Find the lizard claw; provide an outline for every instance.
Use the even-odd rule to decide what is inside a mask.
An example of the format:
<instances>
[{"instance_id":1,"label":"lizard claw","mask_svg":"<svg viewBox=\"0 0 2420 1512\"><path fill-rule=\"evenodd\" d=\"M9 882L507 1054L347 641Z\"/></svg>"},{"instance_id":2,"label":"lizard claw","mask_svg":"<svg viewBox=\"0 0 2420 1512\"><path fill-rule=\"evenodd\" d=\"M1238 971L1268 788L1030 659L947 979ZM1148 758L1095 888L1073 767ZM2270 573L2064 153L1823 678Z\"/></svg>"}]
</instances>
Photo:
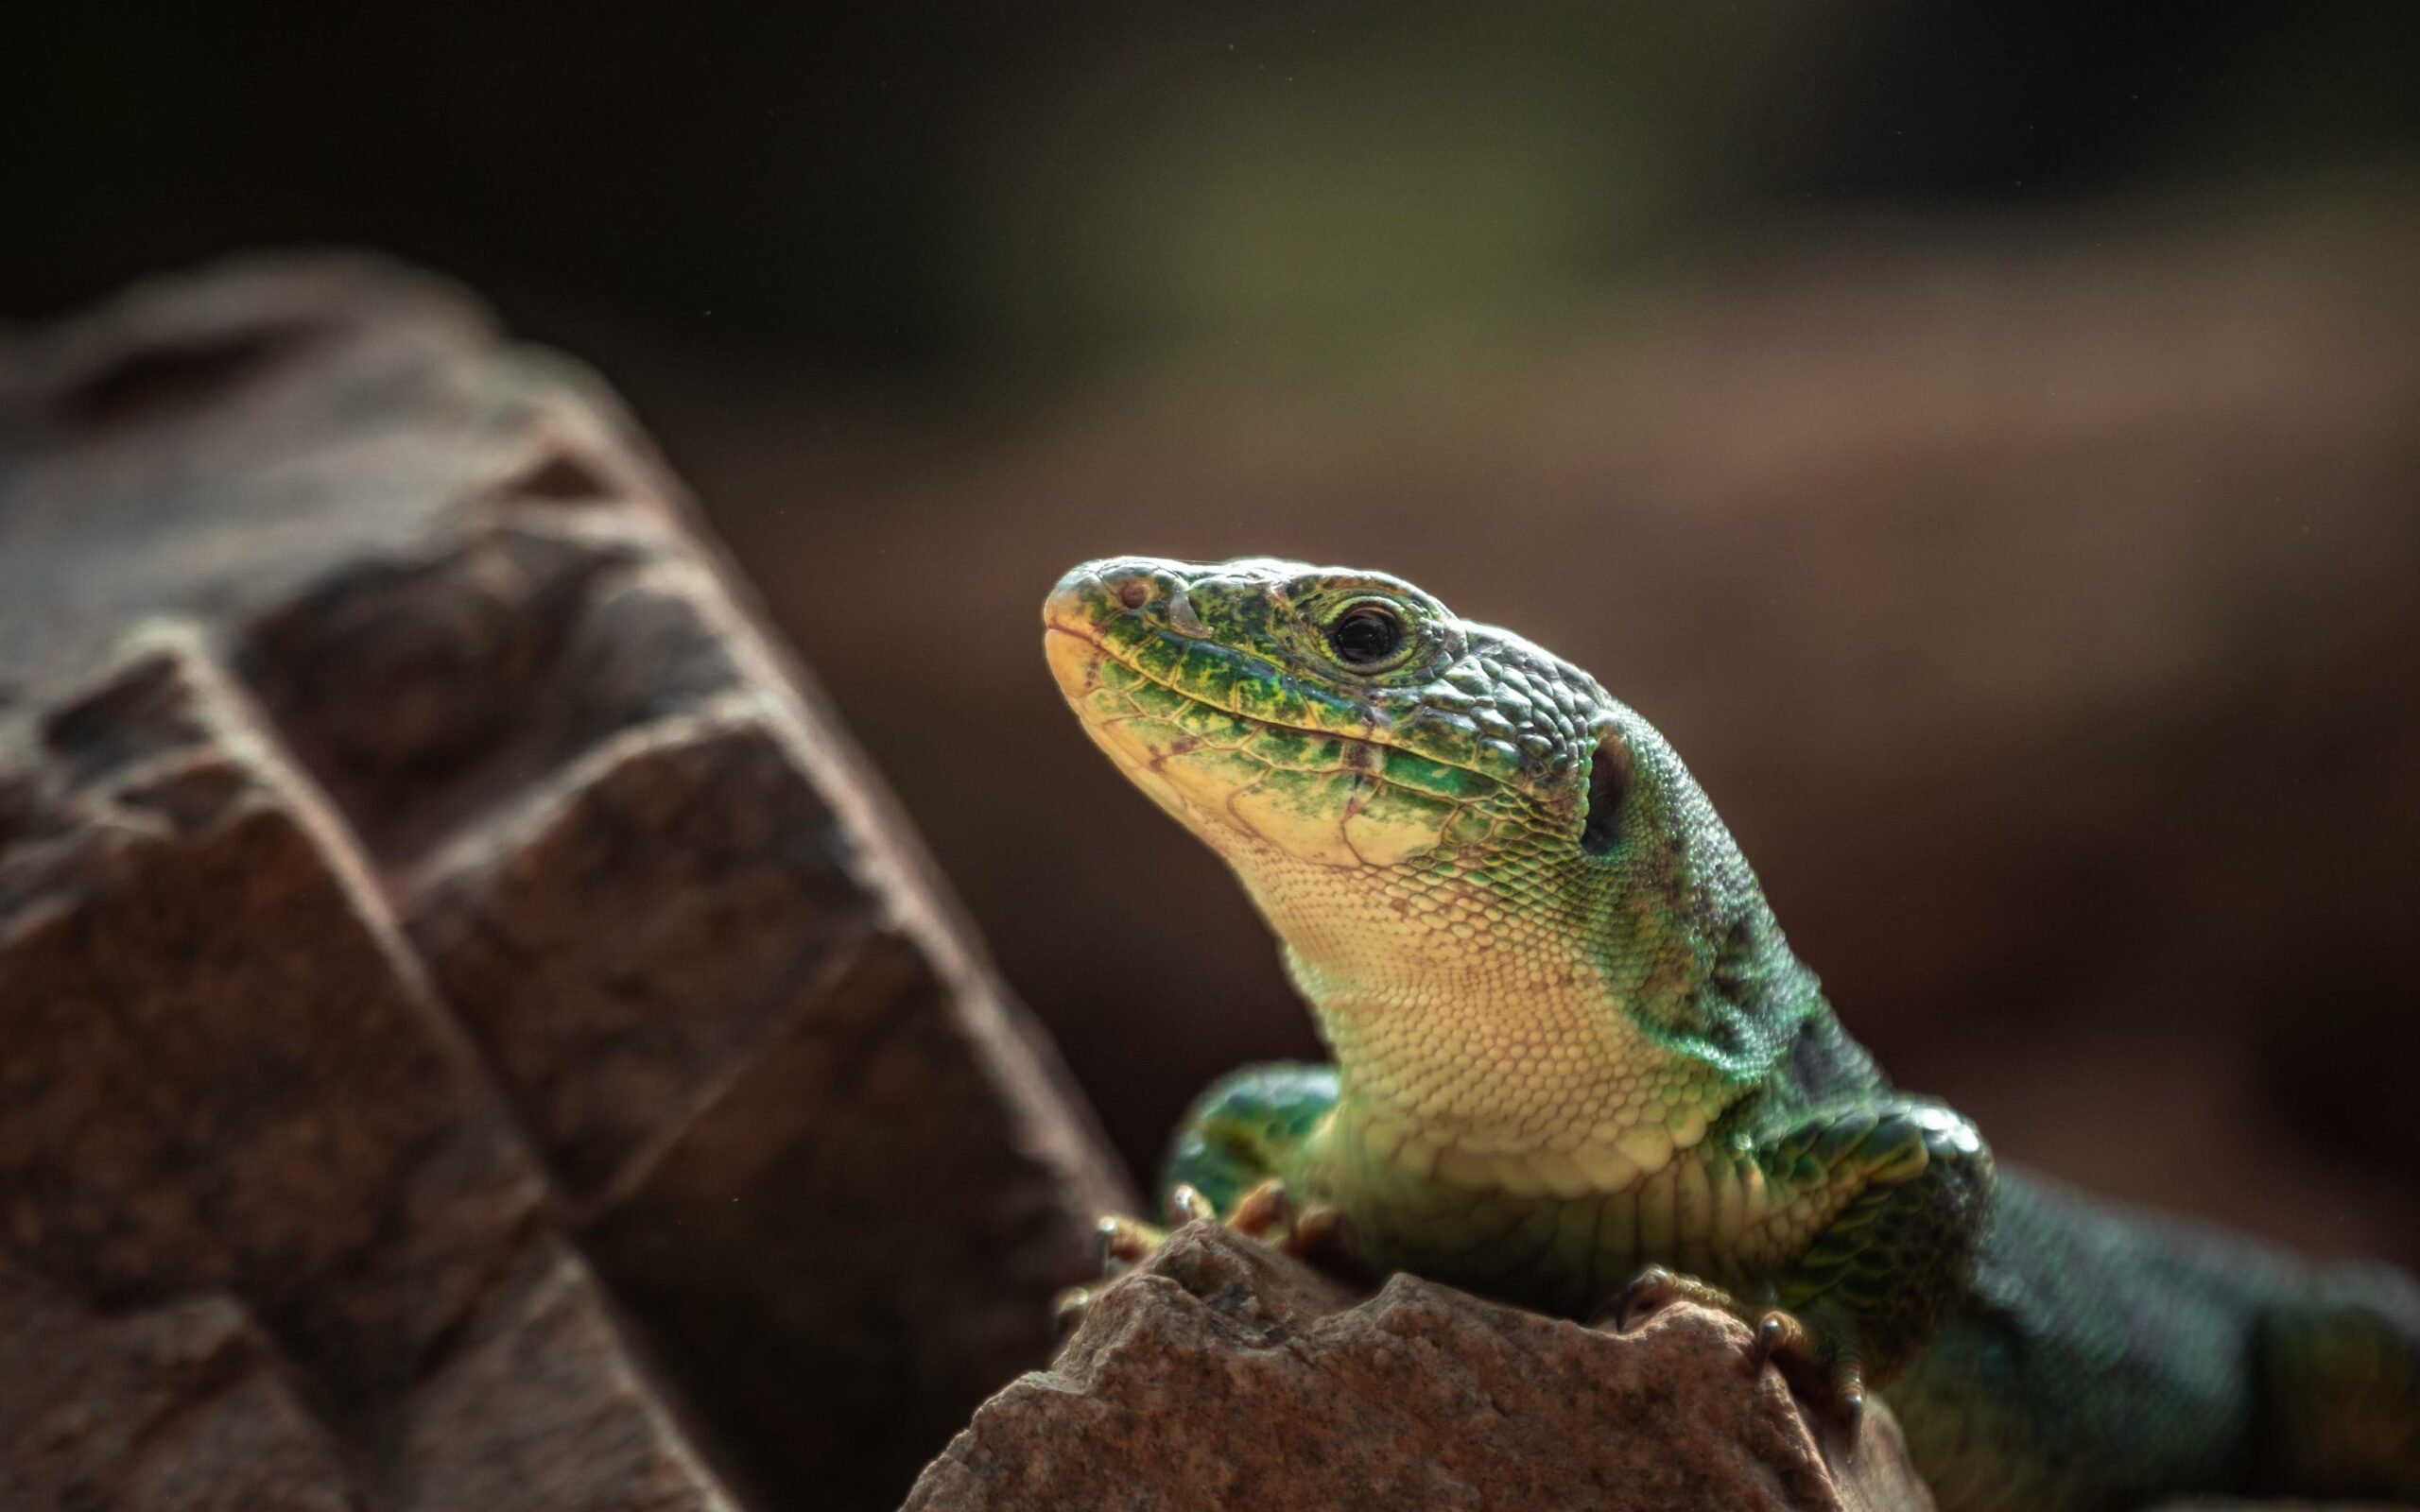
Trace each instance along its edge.
<instances>
[{"instance_id":1,"label":"lizard claw","mask_svg":"<svg viewBox=\"0 0 2420 1512\"><path fill-rule=\"evenodd\" d=\"M1677 1273L1660 1264L1651 1264L1643 1268L1591 1321L1592 1328L1611 1325L1615 1332L1628 1332L1664 1308L1677 1301L1689 1301L1737 1315L1738 1304L1725 1292L1706 1282Z\"/></svg>"},{"instance_id":2,"label":"lizard claw","mask_svg":"<svg viewBox=\"0 0 2420 1512\"><path fill-rule=\"evenodd\" d=\"M1594 1329L1609 1329L1616 1333L1626 1333L1668 1300L1667 1284L1677 1278L1662 1265L1649 1265L1640 1270L1612 1299L1590 1318L1588 1326Z\"/></svg>"},{"instance_id":3,"label":"lizard claw","mask_svg":"<svg viewBox=\"0 0 2420 1512\"><path fill-rule=\"evenodd\" d=\"M1341 1213L1325 1205L1315 1205L1299 1214L1289 1238L1290 1252L1313 1260L1333 1260L1341 1263L1354 1261L1355 1253L1349 1226Z\"/></svg>"},{"instance_id":4,"label":"lizard claw","mask_svg":"<svg viewBox=\"0 0 2420 1512\"><path fill-rule=\"evenodd\" d=\"M1178 1183L1169 1190L1167 1203L1171 1223L1180 1225L1187 1222L1217 1218L1215 1208L1198 1189L1186 1183Z\"/></svg>"},{"instance_id":5,"label":"lizard claw","mask_svg":"<svg viewBox=\"0 0 2420 1512\"><path fill-rule=\"evenodd\" d=\"M1253 1238L1269 1240L1272 1230L1281 1230L1281 1238L1295 1228L1295 1207L1283 1183L1271 1177L1259 1183L1241 1195L1226 1221L1229 1228Z\"/></svg>"},{"instance_id":6,"label":"lizard claw","mask_svg":"<svg viewBox=\"0 0 2420 1512\"><path fill-rule=\"evenodd\" d=\"M1063 1289L1054 1297L1052 1305L1053 1345L1063 1345L1080 1325L1089 1312L1094 1300L1094 1293L1087 1287L1076 1286Z\"/></svg>"},{"instance_id":7,"label":"lizard claw","mask_svg":"<svg viewBox=\"0 0 2420 1512\"><path fill-rule=\"evenodd\" d=\"M1358 1279L1359 1263L1346 1221L1340 1212L1325 1203L1297 1204L1281 1181L1270 1177L1244 1194L1225 1221L1229 1228L1267 1244L1284 1254L1305 1261L1342 1279Z\"/></svg>"},{"instance_id":8,"label":"lizard claw","mask_svg":"<svg viewBox=\"0 0 2420 1512\"><path fill-rule=\"evenodd\" d=\"M1103 1279L1112 1279L1146 1260L1165 1243L1167 1235L1164 1230L1121 1214L1106 1214L1098 1220L1096 1228L1100 1253L1100 1273Z\"/></svg>"},{"instance_id":9,"label":"lizard claw","mask_svg":"<svg viewBox=\"0 0 2420 1512\"><path fill-rule=\"evenodd\" d=\"M1861 1423L1866 1396L1862 1368L1853 1357L1827 1357L1816 1334L1793 1314L1774 1309L1764 1313L1755 1325L1755 1341L1752 1352L1752 1370L1760 1371L1769 1364L1780 1371L1790 1389L1854 1436Z\"/></svg>"},{"instance_id":10,"label":"lizard claw","mask_svg":"<svg viewBox=\"0 0 2420 1512\"><path fill-rule=\"evenodd\" d=\"M1804 1326L1790 1314L1777 1310L1765 1313L1756 1325L1752 1362L1754 1367L1760 1370L1769 1363L1779 1365L1774 1356L1795 1356L1811 1361L1814 1353L1811 1336Z\"/></svg>"}]
</instances>

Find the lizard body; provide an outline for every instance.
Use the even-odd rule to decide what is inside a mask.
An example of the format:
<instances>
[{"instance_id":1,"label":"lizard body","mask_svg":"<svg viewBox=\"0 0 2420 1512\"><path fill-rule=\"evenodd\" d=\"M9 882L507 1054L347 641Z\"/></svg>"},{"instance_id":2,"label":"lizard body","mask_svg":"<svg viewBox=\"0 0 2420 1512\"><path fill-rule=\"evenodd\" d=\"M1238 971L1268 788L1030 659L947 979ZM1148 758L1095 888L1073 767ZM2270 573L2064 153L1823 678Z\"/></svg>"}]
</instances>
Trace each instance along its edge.
<instances>
[{"instance_id":1,"label":"lizard body","mask_svg":"<svg viewBox=\"0 0 2420 1512\"><path fill-rule=\"evenodd\" d=\"M2204 1490L2420 1496L2420 1287L2385 1269L2306 1267L2223 1236L2118 1213L1996 1165L1974 1126L1949 1108L1895 1090L1838 1022L1707 799L1662 736L1580 670L1506 631L1464 622L1399 578L1259 558L1211 566L1132 558L1085 564L1063 578L1045 607L1048 662L1086 730L1135 784L1227 860L1278 938L1289 976L1312 1008L1334 1064L1251 1067L1211 1088L1180 1128L1167 1178L1228 1215L1281 1187L1293 1205L1339 1219L1359 1260L1583 1319L1629 1297L1688 1296L1734 1310L1852 1411L1868 1384L1886 1387L1916 1459L1946 1508L2084 1512Z\"/></svg>"}]
</instances>

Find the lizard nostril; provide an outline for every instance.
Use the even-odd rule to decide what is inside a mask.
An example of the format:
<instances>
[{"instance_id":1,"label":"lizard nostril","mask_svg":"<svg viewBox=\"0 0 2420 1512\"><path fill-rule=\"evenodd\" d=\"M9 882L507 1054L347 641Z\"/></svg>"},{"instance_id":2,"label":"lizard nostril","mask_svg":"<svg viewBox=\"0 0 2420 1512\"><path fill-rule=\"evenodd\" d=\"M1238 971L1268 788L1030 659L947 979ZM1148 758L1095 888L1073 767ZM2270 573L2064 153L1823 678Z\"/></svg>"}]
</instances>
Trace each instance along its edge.
<instances>
[{"instance_id":1,"label":"lizard nostril","mask_svg":"<svg viewBox=\"0 0 2420 1512\"><path fill-rule=\"evenodd\" d=\"M1131 576L1121 582L1116 589L1118 600L1128 609L1140 609L1150 597L1152 589L1150 580L1140 576Z\"/></svg>"}]
</instances>

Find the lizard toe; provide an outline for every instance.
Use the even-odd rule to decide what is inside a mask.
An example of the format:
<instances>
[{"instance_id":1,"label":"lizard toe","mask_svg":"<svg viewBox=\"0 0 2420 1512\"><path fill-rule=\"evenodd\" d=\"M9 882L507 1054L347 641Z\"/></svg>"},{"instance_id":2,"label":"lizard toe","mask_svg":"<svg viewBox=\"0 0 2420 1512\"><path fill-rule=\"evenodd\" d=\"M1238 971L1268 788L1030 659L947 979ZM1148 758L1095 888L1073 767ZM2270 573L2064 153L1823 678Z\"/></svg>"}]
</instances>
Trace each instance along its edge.
<instances>
[{"instance_id":1,"label":"lizard toe","mask_svg":"<svg viewBox=\"0 0 2420 1512\"><path fill-rule=\"evenodd\" d=\"M1165 1230L1122 1214L1106 1214L1098 1221L1096 1230L1099 1250L1099 1268L1102 1279L1113 1279L1147 1259L1166 1242L1167 1234Z\"/></svg>"},{"instance_id":2,"label":"lizard toe","mask_svg":"<svg viewBox=\"0 0 2420 1512\"><path fill-rule=\"evenodd\" d=\"M1751 1370L1760 1371L1769 1365L1779 1371L1793 1393L1822 1416L1853 1436L1861 1422L1867 1396L1862 1366L1852 1353L1826 1348L1824 1340L1793 1313L1770 1309L1757 1319L1751 1355Z\"/></svg>"}]
</instances>

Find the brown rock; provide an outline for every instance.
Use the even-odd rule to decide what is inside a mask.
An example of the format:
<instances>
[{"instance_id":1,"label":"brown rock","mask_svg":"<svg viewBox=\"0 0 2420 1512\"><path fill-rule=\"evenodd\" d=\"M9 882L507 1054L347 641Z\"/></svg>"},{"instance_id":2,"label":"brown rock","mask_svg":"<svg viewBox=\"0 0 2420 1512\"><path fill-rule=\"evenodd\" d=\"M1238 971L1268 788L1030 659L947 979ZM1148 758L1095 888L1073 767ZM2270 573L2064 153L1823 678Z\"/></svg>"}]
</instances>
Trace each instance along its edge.
<instances>
[{"instance_id":1,"label":"brown rock","mask_svg":"<svg viewBox=\"0 0 2420 1512\"><path fill-rule=\"evenodd\" d=\"M240 1308L223 1295L205 1296L119 1317L100 1317L57 1290L19 1274L0 1280L0 1506L112 1506L190 1512L341 1512L359 1504L331 1446L277 1369L274 1351Z\"/></svg>"},{"instance_id":2,"label":"brown rock","mask_svg":"<svg viewBox=\"0 0 2420 1512\"><path fill-rule=\"evenodd\" d=\"M244 1309L364 1494L382 1505L711 1506L726 1496L690 1439L786 1504L886 1506L986 1392L1048 1354L1048 1297L1089 1265L1091 1216L1123 1195L1053 1057L994 979L902 822L800 672L760 635L673 482L593 379L561 360L500 345L475 307L434 283L358 261L255 264L141 290L94 317L0 352L0 1255L80 1308L220 1293Z\"/></svg>"},{"instance_id":3,"label":"brown rock","mask_svg":"<svg viewBox=\"0 0 2420 1512\"><path fill-rule=\"evenodd\" d=\"M547 1216L544 1180L456 1040L342 837L187 633L159 630L88 694L0 725L0 789L13 795L11 833L0 837L0 1198L7 1205L0 1263L36 1280L0 1297L32 1378L57 1382L49 1416L17 1442L15 1469L53 1487L31 1504L207 1505L216 1461L260 1440L260 1473L301 1455L314 1417L377 1504L419 1508L423 1483L516 1475L562 1507L716 1509L726 1498L642 1391L609 1396L599 1385L636 1374L599 1294ZM575 1316L542 1368L488 1371L477 1405L486 1436L418 1434L477 1340L519 1333L541 1284L554 1314ZM138 1332L45 1324L62 1307L162 1306L195 1291L233 1298L218 1314L162 1313ZM311 1414L261 1385L230 1397L230 1382L268 1380L273 1353ZM165 1351L151 1369L109 1366L112 1349ZM574 1427L586 1430L579 1458L539 1451ZM259 1320L260 1334L224 1323L233 1305ZM148 1393L130 1404L123 1378Z\"/></svg>"},{"instance_id":4,"label":"brown rock","mask_svg":"<svg viewBox=\"0 0 2420 1512\"><path fill-rule=\"evenodd\" d=\"M1264 1246L1201 1223L1181 1229L1151 1261L1101 1294L1051 1369L1025 1376L986 1404L909 1494L910 1512L1126 1507L1159 1509L1403 1507L1654 1509L1931 1508L1885 1408L1870 1413L1853 1443L1812 1427L1774 1371L1748 1375L1749 1331L1736 1320L1692 1306L1668 1308L1624 1337L1505 1307L1402 1275L1365 1301Z\"/></svg>"},{"instance_id":5,"label":"brown rock","mask_svg":"<svg viewBox=\"0 0 2420 1512\"><path fill-rule=\"evenodd\" d=\"M657 1390L635 1366L597 1302L584 1266L561 1250L530 1258L503 1301L481 1317L416 1389L395 1452L394 1505L418 1512L532 1505L636 1512L712 1512L728 1504L667 1416ZM544 1410L498 1410L530 1397L544 1401Z\"/></svg>"}]
</instances>

